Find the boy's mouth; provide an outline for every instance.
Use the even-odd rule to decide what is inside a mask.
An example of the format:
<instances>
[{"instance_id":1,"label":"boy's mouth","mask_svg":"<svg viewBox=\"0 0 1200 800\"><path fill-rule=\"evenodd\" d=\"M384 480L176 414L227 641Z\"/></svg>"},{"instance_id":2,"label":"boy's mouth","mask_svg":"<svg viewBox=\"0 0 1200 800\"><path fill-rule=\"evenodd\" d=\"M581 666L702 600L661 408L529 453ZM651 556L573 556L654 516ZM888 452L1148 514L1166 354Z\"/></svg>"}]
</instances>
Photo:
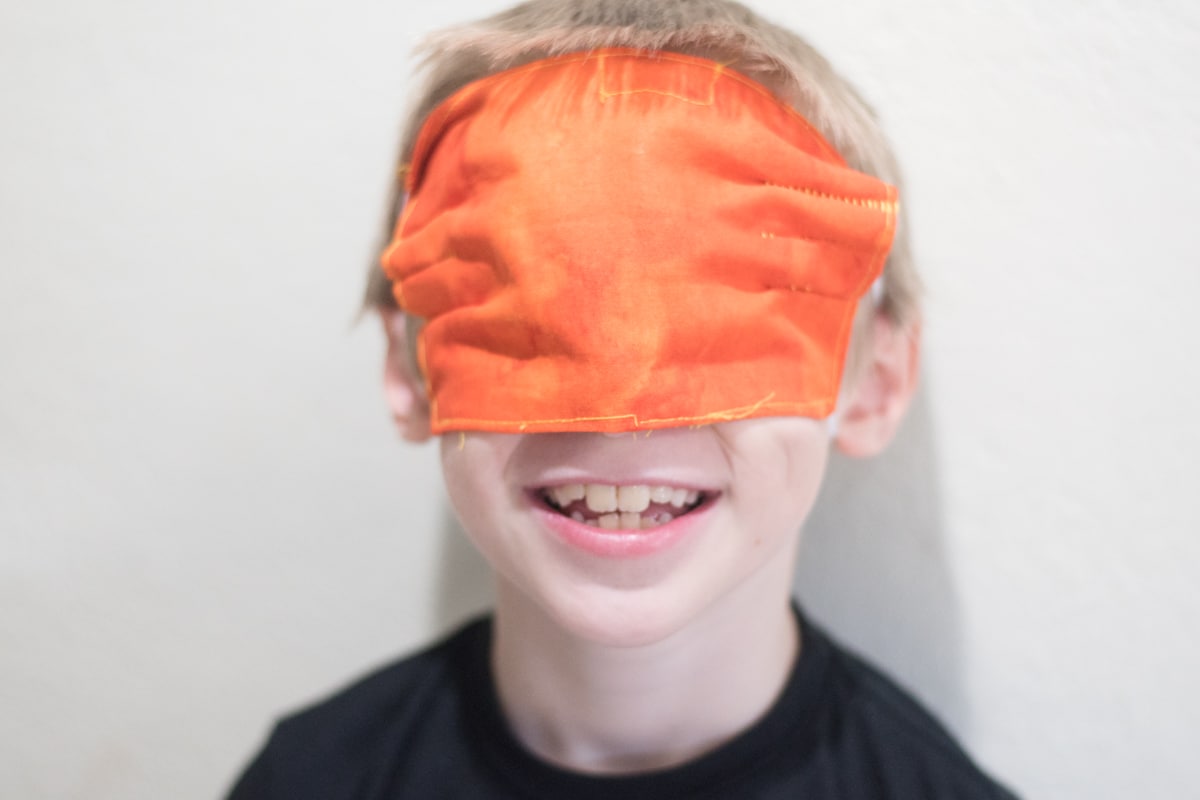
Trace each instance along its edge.
<instances>
[{"instance_id":1,"label":"boy's mouth","mask_svg":"<svg viewBox=\"0 0 1200 800\"><path fill-rule=\"evenodd\" d=\"M692 511L706 502L706 492L677 487L640 485L619 486L608 484L565 484L538 490L537 495L549 508L580 523L607 530L645 530L658 527Z\"/></svg>"}]
</instances>

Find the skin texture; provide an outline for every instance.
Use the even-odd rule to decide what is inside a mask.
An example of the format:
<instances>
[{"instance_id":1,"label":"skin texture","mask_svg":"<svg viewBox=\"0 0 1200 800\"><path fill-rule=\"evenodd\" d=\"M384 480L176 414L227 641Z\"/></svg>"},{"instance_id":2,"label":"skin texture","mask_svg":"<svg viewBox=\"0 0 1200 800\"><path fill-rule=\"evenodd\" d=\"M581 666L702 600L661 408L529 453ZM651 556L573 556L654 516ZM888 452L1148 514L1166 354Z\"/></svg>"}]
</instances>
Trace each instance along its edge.
<instances>
[{"instance_id":1,"label":"skin texture","mask_svg":"<svg viewBox=\"0 0 1200 800\"><path fill-rule=\"evenodd\" d=\"M442 439L442 463L449 496L467 532L501 578L523 591L550 621L586 640L617 646L636 646L670 637L773 560L789 561L801 523L815 499L828 449L826 430L820 421L800 418L771 418L655 432L651 435L557 434L518 435L474 433ZM651 554L629 558L596 555L565 543L547 523L548 516L529 495L541 487L564 482L665 485L700 489L714 496L707 506L671 524L687 528L671 546Z\"/></svg>"},{"instance_id":2,"label":"skin texture","mask_svg":"<svg viewBox=\"0 0 1200 800\"><path fill-rule=\"evenodd\" d=\"M789 608L793 564L802 525L817 495L832 445L853 456L872 456L891 440L915 389L918 351L916 330L898 328L884 315L874 316L843 394L837 435L831 440L827 421L796 417L764 418L638 434L565 433L520 435L468 432L441 437L442 466L450 499L464 529L494 570L497 583L496 634L493 661L500 700L517 736L534 752L560 766L597 773L634 772L679 764L721 744L756 720L774 701L800 648ZM708 499L700 508L673 521L664 546L636 555L599 554L575 545L563 532L564 520L539 501L539 489L565 483L670 485L703 491ZM405 327L401 312L386 312L383 321L390 343L384 383L395 420L406 439L428 439L428 411L406 354Z\"/></svg>"},{"instance_id":3,"label":"skin texture","mask_svg":"<svg viewBox=\"0 0 1200 800\"><path fill-rule=\"evenodd\" d=\"M659 431L649 436L589 434L467 434L461 445L452 438L442 439L442 460L448 491L465 529L497 573L499 602L495 662L501 701L518 735L543 757L566 766L604 772L646 769L683 761L720 743L729 733L744 728L769 705L782 686L798 646L787 608L787 588L801 520L814 500L828 449L825 427L818 421L797 418L754 420L700 428ZM714 497L707 506L671 523L687 529L670 546L649 555L622 557L596 555L565 543L546 523L547 514L530 501L529 490L563 478L573 481L667 485L701 488ZM735 655L748 652L763 655L749 660Z\"/></svg>"}]
</instances>

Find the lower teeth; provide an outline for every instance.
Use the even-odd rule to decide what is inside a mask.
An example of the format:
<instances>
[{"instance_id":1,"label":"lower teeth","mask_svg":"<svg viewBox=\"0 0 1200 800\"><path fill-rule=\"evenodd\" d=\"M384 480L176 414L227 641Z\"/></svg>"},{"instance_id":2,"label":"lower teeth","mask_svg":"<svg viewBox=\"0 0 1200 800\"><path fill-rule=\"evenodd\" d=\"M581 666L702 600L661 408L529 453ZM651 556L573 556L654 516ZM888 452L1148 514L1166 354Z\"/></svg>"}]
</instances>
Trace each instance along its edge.
<instances>
[{"instance_id":1,"label":"lower teeth","mask_svg":"<svg viewBox=\"0 0 1200 800\"><path fill-rule=\"evenodd\" d=\"M663 508L663 503L645 512L628 512L616 511L601 513L593 512L581 502L570 502L571 510L561 507L551 493L547 492L542 496L548 505L578 523L605 530L625 530L632 531L652 529L669 523L678 517L691 511L703 502L705 496L697 492L689 492L691 504L685 505L681 502L673 504L676 513Z\"/></svg>"},{"instance_id":2,"label":"lower teeth","mask_svg":"<svg viewBox=\"0 0 1200 800\"><path fill-rule=\"evenodd\" d=\"M575 511L570 514L570 518L579 523L607 530L648 530L671 522L676 517L667 513L660 513L646 516L636 513L629 512L605 514L595 518L587 518L581 511Z\"/></svg>"}]
</instances>

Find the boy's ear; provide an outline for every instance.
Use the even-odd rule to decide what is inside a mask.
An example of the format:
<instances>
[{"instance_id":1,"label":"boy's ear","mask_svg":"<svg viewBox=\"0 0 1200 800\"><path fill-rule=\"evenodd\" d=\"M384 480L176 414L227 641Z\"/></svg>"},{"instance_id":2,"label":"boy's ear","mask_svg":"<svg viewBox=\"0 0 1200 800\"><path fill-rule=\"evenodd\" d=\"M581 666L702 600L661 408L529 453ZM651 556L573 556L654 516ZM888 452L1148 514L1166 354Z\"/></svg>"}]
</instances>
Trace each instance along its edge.
<instances>
[{"instance_id":1,"label":"boy's ear","mask_svg":"<svg viewBox=\"0 0 1200 800\"><path fill-rule=\"evenodd\" d=\"M849 377L853 382L839 405L839 419L834 441L840 452L853 457L868 457L880 453L893 438L909 406L917 385L920 332L919 323L901 328L885 314L877 313L871 323L870 337L856 374Z\"/></svg>"},{"instance_id":2,"label":"boy's ear","mask_svg":"<svg viewBox=\"0 0 1200 800\"><path fill-rule=\"evenodd\" d=\"M397 308L380 309L380 315L387 341L384 371L384 383L385 397L391 411L393 419L401 435L409 441L422 442L431 438L429 406L421 376L417 374L410 354L405 314Z\"/></svg>"}]
</instances>

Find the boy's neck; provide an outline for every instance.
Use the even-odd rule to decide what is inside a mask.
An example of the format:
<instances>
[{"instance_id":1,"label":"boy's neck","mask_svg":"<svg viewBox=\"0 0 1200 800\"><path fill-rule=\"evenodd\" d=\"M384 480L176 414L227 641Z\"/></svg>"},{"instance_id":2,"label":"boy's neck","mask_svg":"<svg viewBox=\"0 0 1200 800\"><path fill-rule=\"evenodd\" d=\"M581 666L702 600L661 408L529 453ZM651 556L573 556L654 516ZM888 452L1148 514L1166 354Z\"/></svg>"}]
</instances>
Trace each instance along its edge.
<instances>
[{"instance_id":1,"label":"boy's neck","mask_svg":"<svg viewBox=\"0 0 1200 800\"><path fill-rule=\"evenodd\" d=\"M621 774L668 768L692 760L731 739L765 714L782 691L800 650L799 632L790 605L790 561L783 558L765 568L780 575L759 575L723 597L670 637L641 647L610 647L578 638L565 631L515 587L500 582L492 663L500 705L517 738L534 753L550 763L579 772Z\"/></svg>"}]
</instances>

